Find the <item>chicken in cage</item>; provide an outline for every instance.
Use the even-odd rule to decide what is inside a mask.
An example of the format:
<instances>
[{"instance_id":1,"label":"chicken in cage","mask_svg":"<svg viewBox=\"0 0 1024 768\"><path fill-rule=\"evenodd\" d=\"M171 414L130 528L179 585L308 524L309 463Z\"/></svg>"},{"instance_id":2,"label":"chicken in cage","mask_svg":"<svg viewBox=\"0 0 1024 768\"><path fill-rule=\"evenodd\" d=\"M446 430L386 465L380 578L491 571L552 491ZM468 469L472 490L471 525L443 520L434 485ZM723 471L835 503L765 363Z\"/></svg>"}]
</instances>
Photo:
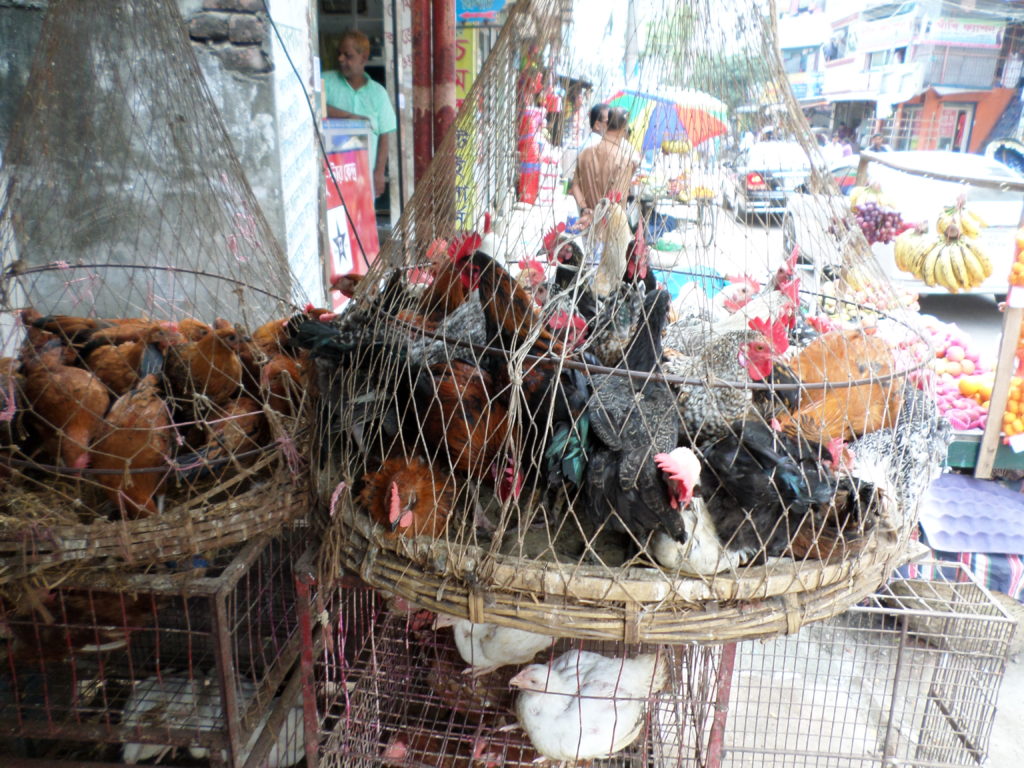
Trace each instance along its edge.
<instances>
[{"instance_id":1,"label":"chicken in cage","mask_svg":"<svg viewBox=\"0 0 1024 768\"><path fill-rule=\"evenodd\" d=\"M359 586L329 589L300 604L300 610L321 610L319 629L305 637L318 661L309 667L319 735L318 766L479 766L528 765L542 758L549 763L694 768L797 766L811 768L899 765L911 768L983 763L1014 626L999 604L964 571L963 581L896 579L844 614L774 639L709 646L632 645L602 641L561 640L508 627L454 622L442 615L427 622L418 607Z\"/></svg>"},{"instance_id":2,"label":"chicken in cage","mask_svg":"<svg viewBox=\"0 0 1024 768\"><path fill-rule=\"evenodd\" d=\"M0 727L11 736L14 754L57 764L159 762L170 766L197 759L239 768L255 754L265 768L282 768L300 761L304 754L298 658L299 641L292 562L299 555L296 531L276 539L261 535L249 544L194 561L137 573L91 573L57 586L5 590L2 602L6 662L0 672Z\"/></svg>"}]
</instances>

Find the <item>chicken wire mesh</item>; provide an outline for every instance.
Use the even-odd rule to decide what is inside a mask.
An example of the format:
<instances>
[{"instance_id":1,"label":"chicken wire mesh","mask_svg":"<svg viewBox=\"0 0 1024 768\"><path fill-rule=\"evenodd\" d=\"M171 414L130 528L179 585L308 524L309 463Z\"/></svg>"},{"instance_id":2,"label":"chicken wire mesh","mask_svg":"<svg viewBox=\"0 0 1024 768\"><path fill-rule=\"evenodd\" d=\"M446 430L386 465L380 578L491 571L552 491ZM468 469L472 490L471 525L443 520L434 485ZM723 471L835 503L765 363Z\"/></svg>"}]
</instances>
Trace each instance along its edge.
<instances>
[{"instance_id":1,"label":"chicken wire mesh","mask_svg":"<svg viewBox=\"0 0 1024 768\"><path fill-rule=\"evenodd\" d=\"M797 252L772 247L767 228L727 229L718 214L717 179L731 168L728 141L745 126L741 104L780 103L775 123L810 172L821 164L779 67L768 5L652 4L645 46L637 55L637 90L615 94L610 73L574 58L582 49L603 50L581 7L541 1L518 3L393 237L368 275L339 275L333 285L352 297L334 323L303 323L293 337L317 359L320 392L314 484L329 526L321 563L326 574L348 566L374 585L472 620L540 626L557 635L625 640L716 641L779 632L837 613L883 581L913 525L921 489L942 458L948 437L917 368L931 355L875 262L851 213L821 200L818 238L839 266L822 287ZM530 164L524 139L551 76L573 71L633 117L629 146L608 136L578 158L582 218L566 226L556 206L511 204ZM684 192L700 222L720 228L706 241L683 231L684 247L672 256L651 252L646 234ZM605 169L641 151L655 159L632 186L636 205L621 206L631 188ZM758 193L777 202L784 193L782 172ZM588 173L608 183L591 202ZM739 601L759 601L759 609L738 615ZM878 237L890 235L891 222L878 220ZM815 182L834 192L834 182L816 173Z\"/></svg>"},{"instance_id":2,"label":"chicken wire mesh","mask_svg":"<svg viewBox=\"0 0 1024 768\"><path fill-rule=\"evenodd\" d=\"M310 610L303 639L307 648L307 716L314 715L319 747L307 755L310 766L482 766L529 765L542 754L555 761L600 757L592 765L697 768L798 766L802 768L900 766L918 768L983 764L1015 624L972 577L958 584L955 565L941 572L951 580L896 579L845 613L785 637L713 646L626 645L607 641L574 641L543 637L524 653L519 639L483 625L440 628L437 615L391 596L385 597L349 578L345 587L311 591L309 600L300 597L300 610ZM600 653L610 668L606 686L573 695L556 686L555 670L567 652L572 660L568 689L589 684L579 658ZM622 659L655 659L659 673L630 710L629 675L635 672ZM541 716L529 709L539 691L558 704ZM551 744L572 744L573 755L555 752ZM530 670L539 673L537 691L530 692Z\"/></svg>"},{"instance_id":3,"label":"chicken wire mesh","mask_svg":"<svg viewBox=\"0 0 1024 768\"><path fill-rule=\"evenodd\" d=\"M135 3L107 0L86 6L76 2L50 2L29 81L5 152L0 230L3 265L2 363L4 488L1 581L62 561L156 561L241 542L303 511L295 486L300 470L295 445L305 379L303 356L282 346L283 327L299 298L284 253L265 221L208 91L173 2Z\"/></svg>"},{"instance_id":4,"label":"chicken wire mesh","mask_svg":"<svg viewBox=\"0 0 1024 768\"><path fill-rule=\"evenodd\" d=\"M273 539L263 535L242 547L136 574L120 574L76 582L51 590L31 588L18 597L5 598L2 605L4 663L0 675L0 755L70 764L159 760L162 764L193 764L198 759L241 768L257 752L258 765L281 768L299 762L303 753L298 668L299 643L293 564L301 550L299 530Z\"/></svg>"}]
</instances>

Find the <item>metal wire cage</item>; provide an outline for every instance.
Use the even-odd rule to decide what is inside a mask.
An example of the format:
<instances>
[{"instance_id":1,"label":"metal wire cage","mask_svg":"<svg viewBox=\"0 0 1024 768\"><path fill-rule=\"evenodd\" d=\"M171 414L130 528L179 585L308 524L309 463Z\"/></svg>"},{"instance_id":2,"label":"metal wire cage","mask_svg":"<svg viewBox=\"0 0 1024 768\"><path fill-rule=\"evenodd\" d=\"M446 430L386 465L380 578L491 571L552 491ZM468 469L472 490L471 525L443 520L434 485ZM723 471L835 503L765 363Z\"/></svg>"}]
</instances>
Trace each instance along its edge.
<instances>
[{"instance_id":1,"label":"metal wire cage","mask_svg":"<svg viewBox=\"0 0 1024 768\"><path fill-rule=\"evenodd\" d=\"M292 566L298 547L295 530L279 537L260 536L240 548L135 575L98 574L48 591L27 589L17 598L2 601L6 659L0 672L0 733L10 738L0 746L0 754L71 765L97 761L132 762L157 758L165 764L204 758L217 765L243 766L249 758L263 760L272 749L279 757L301 749L301 711L296 709L298 680L281 690L296 661L299 649ZM257 745L261 731L276 730Z\"/></svg>"},{"instance_id":2,"label":"metal wire cage","mask_svg":"<svg viewBox=\"0 0 1024 768\"><path fill-rule=\"evenodd\" d=\"M983 764L1014 624L972 576L952 565L942 580L896 579L841 616L765 642L753 641L715 646L634 646L610 642L561 640L534 659L543 665L571 648L595 652L615 660L652 650L665 659L667 682L662 691L648 696L639 735L628 746L593 765L695 768L800 768L939 767ZM432 630L433 615L395 599L384 597L353 580L337 589L316 590L309 581L299 604L306 616L304 644L307 731L317 734L318 747L307 741L307 762L311 766L526 766L539 755L523 731L506 728L517 723L515 696L507 681L520 670L515 664L477 677L464 674L465 663L447 630Z\"/></svg>"}]
</instances>

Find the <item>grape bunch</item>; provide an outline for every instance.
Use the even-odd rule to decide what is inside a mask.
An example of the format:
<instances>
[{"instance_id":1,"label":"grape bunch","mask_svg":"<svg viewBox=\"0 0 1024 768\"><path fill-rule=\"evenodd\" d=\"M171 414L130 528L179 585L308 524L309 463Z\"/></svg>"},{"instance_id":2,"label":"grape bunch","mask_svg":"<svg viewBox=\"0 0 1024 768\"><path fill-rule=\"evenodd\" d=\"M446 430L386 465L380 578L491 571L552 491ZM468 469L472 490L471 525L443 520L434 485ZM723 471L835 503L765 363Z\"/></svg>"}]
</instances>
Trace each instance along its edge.
<instances>
[{"instance_id":1,"label":"grape bunch","mask_svg":"<svg viewBox=\"0 0 1024 768\"><path fill-rule=\"evenodd\" d=\"M875 201L863 201L853 209L856 220L870 245L877 242L890 243L904 228L904 224L900 213L892 208L884 207Z\"/></svg>"}]
</instances>

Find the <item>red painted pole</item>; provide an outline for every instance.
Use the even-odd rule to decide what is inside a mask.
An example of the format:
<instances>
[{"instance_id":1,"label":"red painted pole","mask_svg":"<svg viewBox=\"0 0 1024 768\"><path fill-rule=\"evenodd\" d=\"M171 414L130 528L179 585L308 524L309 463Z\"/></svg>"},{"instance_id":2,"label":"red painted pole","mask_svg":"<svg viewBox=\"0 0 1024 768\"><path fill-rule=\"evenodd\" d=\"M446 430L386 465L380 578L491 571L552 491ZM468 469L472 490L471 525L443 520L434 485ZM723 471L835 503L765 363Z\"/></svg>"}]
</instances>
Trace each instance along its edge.
<instances>
[{"instance_id":1,"label":"red painted pole","mask_svg":"<svg viewBox=\"0 0 1024 768\"><path fill-rule=\"evenodd\" d=\"M455 80L455 0L432 0L433 24L433 147L436 152L453 123L456 109Z\"/></svg>"},{"instance_id":2,"label":"red painted pole","mask_svg":"<svg viewBox=\"0 0 1024 768\"><path fill-rule=\"evenodd\" d=\"M432 158L433 150L433 113L431 47L431 0L411 0L412 42L413 126L414 177L417 183L421 180Z\"/></svg>"},{"instance_id":3,"label":"red painted pole","mask_svg":"<svg viewBox=\"0 0 1024 768\"><path fill-rule=\"evenodd\" d=\"M737 644L733 642L722 645L722 653L716 680L717 693L715 702L712 726L709 737L707 768L720 768L724 756L725 742L724 736L728 715L732 683L735 666Z\"/></svg>"}]
</instances>

